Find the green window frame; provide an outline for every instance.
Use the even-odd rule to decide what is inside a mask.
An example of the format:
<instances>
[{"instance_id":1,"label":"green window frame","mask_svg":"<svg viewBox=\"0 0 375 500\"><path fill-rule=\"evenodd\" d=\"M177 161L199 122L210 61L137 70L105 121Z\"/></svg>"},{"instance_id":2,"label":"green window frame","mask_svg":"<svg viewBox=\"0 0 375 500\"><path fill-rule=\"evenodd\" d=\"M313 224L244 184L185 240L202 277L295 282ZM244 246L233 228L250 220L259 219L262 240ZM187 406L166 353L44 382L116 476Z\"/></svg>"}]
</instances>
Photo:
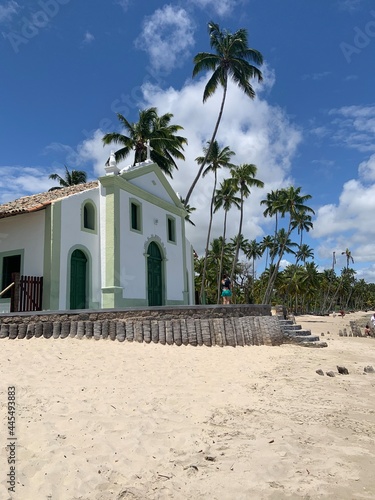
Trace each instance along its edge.
<instances>
[{"instance_id":1,"label":"green window frame","mask_svg":"<svg viewBox=\"0 0 375 500\"><path fill-rule=\"evenodd\" d=\"M97 214L96 205L90 200L85 200L82 205L81 212L81 229L88 232L93 233L97 233Z\"/></svg>"},{"instance_id":2,"label":"green window frame","mask_svg":"<svg viewBox=\"0 0 375 500\"><path fill-rule=\"evenodd\" d=\"M176 219L173 217L168 215L167 218L167 240L168 242L176 244Z\"/></svg>"},{"instance_id":3,"label":"green window frame","mask_svg":"<svg viewBox=\"0 0 375 500\"><path fill-rule=\"evenodd\" d=\"M139 200L131 199L129 200L129 204L130 230L131 230L138 233L142 233L142 204L137 201Z\"/></svg>"},{"instance_id":4,"label":"green window frame","mask_svg":"<svg viewBox=\"0 0 375 500\"><path fill-rule=\"evenodd\" d=\"M12 273L16 272L23 273L23 250L17 250L9 252L5 252L1 254L1 291L3 290L12 283ZM9 290L1 296L0 295L0 299L9 299L11 296L11 290Z\"/></svg>"}]
</instances>

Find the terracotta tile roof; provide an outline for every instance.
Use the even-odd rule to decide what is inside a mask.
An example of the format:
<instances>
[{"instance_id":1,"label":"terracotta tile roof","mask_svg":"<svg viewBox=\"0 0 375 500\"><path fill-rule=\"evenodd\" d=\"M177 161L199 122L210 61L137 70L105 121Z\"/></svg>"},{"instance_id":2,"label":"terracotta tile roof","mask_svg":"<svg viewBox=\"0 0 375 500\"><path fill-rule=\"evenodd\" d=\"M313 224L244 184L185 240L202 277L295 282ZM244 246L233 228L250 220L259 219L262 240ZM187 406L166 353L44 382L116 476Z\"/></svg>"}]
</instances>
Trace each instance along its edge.
<instances>
[{"instance_id":1,"label":"terracotta tile roof","mask_svg":"<svg viewBox=\"0 0 375 500\"><path fill-rule=\"evenodd\" d=\"M77 185L33 195L23 197L13 201L0 205L0 218L4 218L16 215L37 211L42 209L56 201L81 192L95 188L98 186L98 181L93 181L83 184L79 184Z\"/></svg>"}]
</instances>

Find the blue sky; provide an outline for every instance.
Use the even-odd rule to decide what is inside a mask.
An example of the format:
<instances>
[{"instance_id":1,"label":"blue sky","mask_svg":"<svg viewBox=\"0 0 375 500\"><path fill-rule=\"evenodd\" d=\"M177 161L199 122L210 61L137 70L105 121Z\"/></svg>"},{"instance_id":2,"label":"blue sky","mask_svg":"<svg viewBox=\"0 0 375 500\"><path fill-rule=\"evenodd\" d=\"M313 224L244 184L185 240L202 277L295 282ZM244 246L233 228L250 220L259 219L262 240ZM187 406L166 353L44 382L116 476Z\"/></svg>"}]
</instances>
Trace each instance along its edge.
<instances>
[{"instance_id":1,"label":"blue sky","mask_svg":"<svg viewBox=\"0 0 375 500\"><path fill-rule=\"evenodd\" d=\"M232 31L242 28L248 29L250 46L262 52L265 62L263 67L264 83L254 85L258 97L252 102L234 86L230 87L218 140L236 152L235 163L255 163L266 188L254 190L246 204L246 221L243 231L246 238L259 240L273 231L273 221L263 218L259 202L272 190L292 185L313 196L308 204L315 210L314 229L303 238L314 250L318 269L332 268L332 252L336 252L338 273L346 262L341 252L348 248L352 251L357 278L375 283L375 225L372 218L375 213L375 101L374 96L375 6L371 0L192 0L178 2L119 0L80 2L76 0L0 0L0 45L1 67L0 90L0 203L51 188L48 174L55 172L63 174L63 166L86 170L90 180L104 174L104 164L111 148L103 148L101 141L104 132L119 131L116 112L120 112L131 121L136 121L139 109L156 105L160 113L173 112L175 123L182 125L189 144L172 182L176 191L184 196L197 170L194 158L202 154L202 146L211 135L221 101L221 90L203 105L202 96L207 74L192 79L193 57L197 52L210 50L206 24L211 20ZM207 208L213 180L207 177L199 183L189 203L197 208L192 217L197 227L188 227L188 236L199 254L203 251L207 226ZM236 234L239 212L232 211L229 218L228 237ZM214 237L222 233L222 219L218 214L214 223Z\"/></svg>"}]
</instances>

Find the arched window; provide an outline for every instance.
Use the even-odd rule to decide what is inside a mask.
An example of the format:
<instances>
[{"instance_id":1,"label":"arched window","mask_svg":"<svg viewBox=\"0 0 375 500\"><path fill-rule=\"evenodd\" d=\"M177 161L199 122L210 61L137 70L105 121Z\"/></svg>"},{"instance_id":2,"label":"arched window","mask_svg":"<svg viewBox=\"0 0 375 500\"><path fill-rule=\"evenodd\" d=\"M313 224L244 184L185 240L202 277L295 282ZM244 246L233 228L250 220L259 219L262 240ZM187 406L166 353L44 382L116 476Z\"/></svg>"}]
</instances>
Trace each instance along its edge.
<instances>
[{"instance_id":1,"label":"arched window","mask_svg":"<svg viewBox=\"0 0 375 500\"><path fill-rule=\"evenodd\" d=\"M88 230L95 231L96 229L96 212L94 204L90 201L86 201L83 207L83 228Z\"/></svg>"}]
</instances>

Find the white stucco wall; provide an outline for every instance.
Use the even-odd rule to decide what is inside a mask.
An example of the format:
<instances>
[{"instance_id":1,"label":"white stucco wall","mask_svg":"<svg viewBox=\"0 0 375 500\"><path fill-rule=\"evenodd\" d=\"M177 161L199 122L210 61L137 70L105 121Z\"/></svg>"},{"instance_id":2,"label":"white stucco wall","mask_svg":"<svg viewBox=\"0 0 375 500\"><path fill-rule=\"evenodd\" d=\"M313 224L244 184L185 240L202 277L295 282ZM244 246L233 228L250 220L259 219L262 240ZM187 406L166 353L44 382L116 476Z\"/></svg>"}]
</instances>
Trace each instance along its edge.
<instances>
[{"instance_id":1,"label":"white stucco wall","mask_svg":"<svg viewBox=\"0 0 375 500\"><path fill-rule=\"evenodd\" d=\"M181 232L181 219L173 214L170 214L165 210L149 202L135 197L124 191L120 192L120 235L121 257L121 284L123 288L123 298L133 298L147 299L146 291L147 287L146 258L145 254L150 241L155 240L161 248L162 254L165 260L164 272L166 300L183 300L184 271ZM142 232L138 233L130 230L130 217L129 212L131 199L137 200L142 206ZM176 226L176 244L167 241L167 214L172 216L175 220Z\"/></svg>"},{"instance_id":2,"label":"white stucco wall","mask_svg":"<svg viewBox=\"0 0 375 500\"><path fill-rule=\"evenodd\" d=\"M105 228L106 214L106 203L105 194L106 190L99 182L99 205L98 203L99 211L99 220L101 232L100 239L100 261L101 283L101 287L104 287L106 280L105 250L106 250Z\"/></svg>"},{"instance_id":3,"label":"white stucco wall","mask_svg":"<svg viewBox=\"0 0 375 500\"><path fill-rule=\"evenodd\" d=\"M38 212L13 216L8 218L0 219L0 253L7 252L11 252L15 250L23 250L24 252L21 264L21 271L24 275L37 276L43 276L44 244L45 210Z\"/></svg>"},{"instance_id":4,"label":"white stucco wall","mask_svg":"<svg viewBox=\"0 0 375 500\"><path fill-rule=\"evenodd\" d=\"M194 279L195 275L194 266L194 260L193 255L194 249L190 242L186 238L186 264L188 276L189 304L195 304L195 284Z\"/></svg>"},{"instance_id":5,"label":"white stucco wall","mask_svg":"<svg viewBox=\"0 0 375 500\"><path fill-rule=\"evenodd\" d=\"M99 187L94 189L73 195L63 199L61 203L61 238L60 281L59 309L68 309L70 304L68 302L70 278L70 259L72 252L76 249L80 249L88 256L89 262L88 268L91 294L90 301L101 303L101 285L100 244L100 230L99 219L100 215L99 196ZM96 207L96 229L95 233L82 230L82 224L83 216L82 212L84 203L89 200L94 203Z\"/></svg>"}]
</instances>

